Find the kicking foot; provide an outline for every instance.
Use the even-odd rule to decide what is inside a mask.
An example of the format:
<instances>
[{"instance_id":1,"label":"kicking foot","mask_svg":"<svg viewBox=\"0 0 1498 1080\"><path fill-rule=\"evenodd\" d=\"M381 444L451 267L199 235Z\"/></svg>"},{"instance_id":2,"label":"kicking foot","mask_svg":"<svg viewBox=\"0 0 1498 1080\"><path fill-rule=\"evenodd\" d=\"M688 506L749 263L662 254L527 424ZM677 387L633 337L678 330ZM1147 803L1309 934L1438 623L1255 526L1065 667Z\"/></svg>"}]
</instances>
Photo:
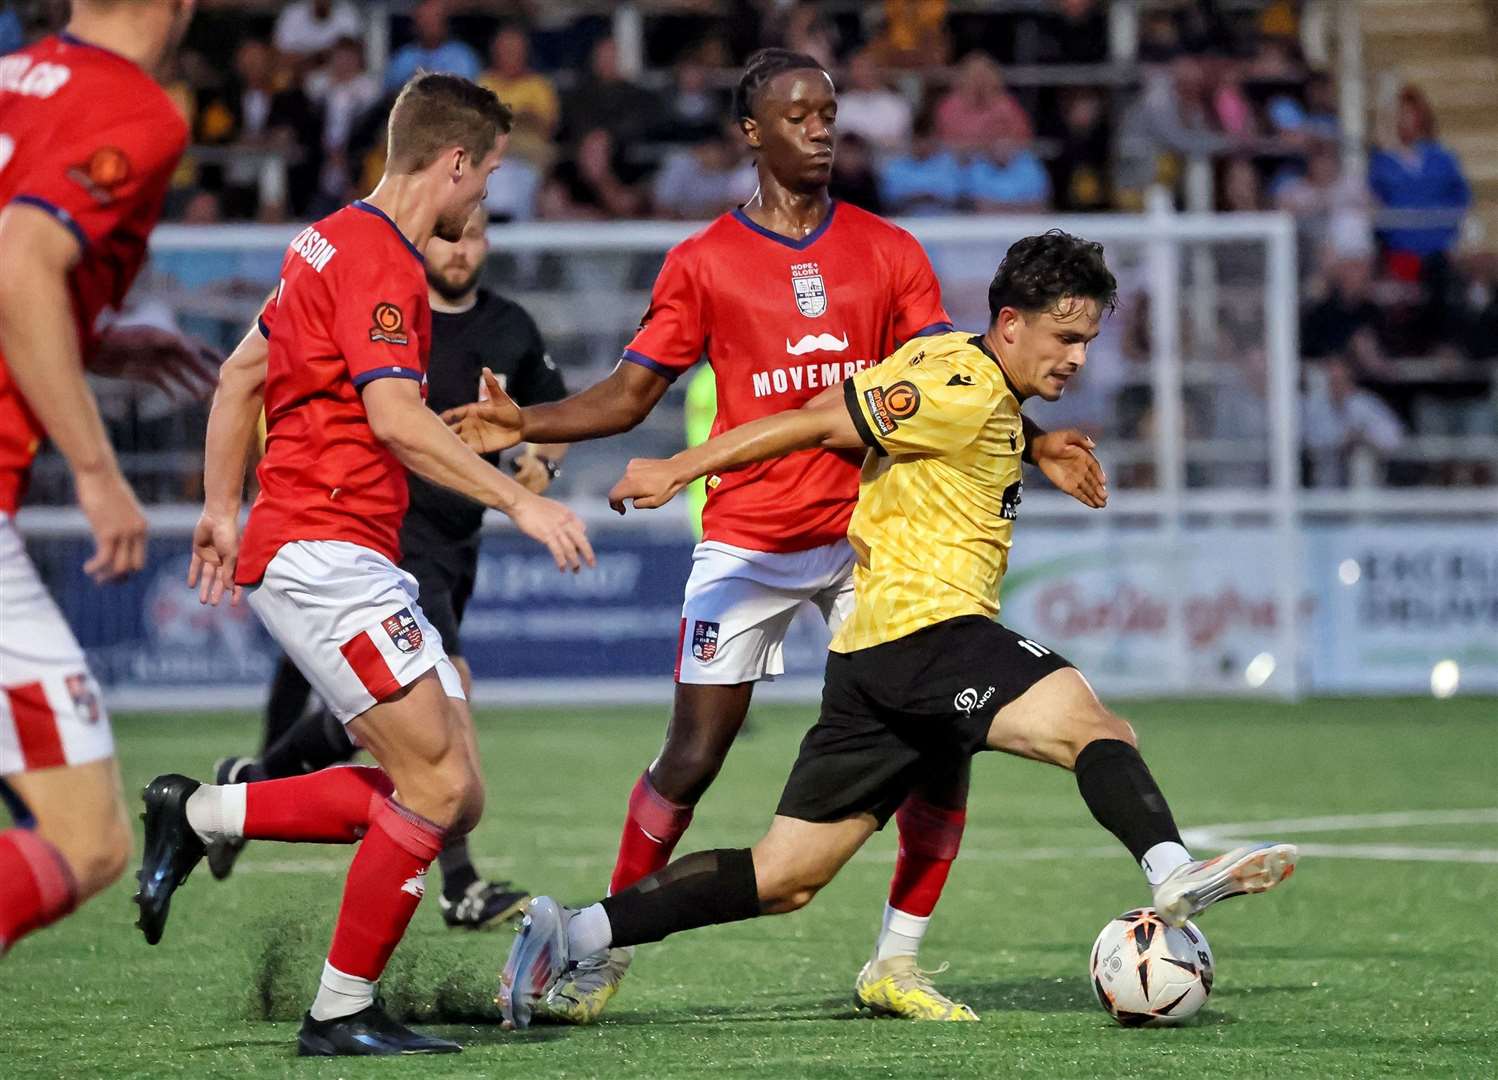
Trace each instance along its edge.
<instances>
[{"instance_id":1,"label":"kicking foot","mask_svg":"<svg viewBox=\"0 0 1498 1080\"><path fill-rule=\"evenodd\" d=\"M946 970L946 965L931 973L920 970L912 956L897 956L881 960L869 960L858 974L855 984L855 1004L876 1014L918 1020L971 1022L980 1019L969 1006L952 1000L933 987L930 976Z\"/></svg>"},{"instance_id":2,"label":"kicking foot","mask_svg":"<svg viewBox=\"0 0 1498 1080\"><path fill-rule=\"evenodd\" d=\"M206 844L206 858L210 872L215 880L225 880L231 874L234 864L248 842L244 839L216 838ZM222 785L244 782L243 771L254 763L254 759L247 757L225 757L216 762L214 768L215 784Z\"/></svg>"},{"instance_id":3,"label":"kicking foot","mask_svg":"<svg viewBox=\"0 0 1498 1080\"><path fill-rule=\"evenodd\" d=\"M200 786L199 782L175 773L156 777L143 791L145 832L142 866L137 874L138 890L132 899L141 909L136 926L143 931L148 944L157 944L162 936L173 892L184 882L205 852L204 845L187 820L186 800Z\"/></svg>"},{"instance_id":4,"label":"kicking foot","mask_svg":"<svg viewBox=\"0 0 1498 1080\"><path fill-rule=\"evenodd\" d=\"M1175 870L1153 890L1154 906L1162 919L1172 927L1181 927L1189 919L1213 904L1230 897L1267 891L1290 877L1295 870L1298 849L1292 844L1261 843L1237 848L1209 860L1186 863Z\"/></svg>"},{"instance_id":5,"label":"kicking foot","mask_svg":"<svg viewBox=\"0 0 1498 1080\"><path fill-rule=\"evenodd\" d=\"M631 964L634 951L632 947L608 949L581 959L551 988L537 1009L538 1014L556 1022L583 1025L591 1024L597 1019L618 989Z\"/></svg>"},{"instance_id":6,"label":"kicking foot","mask_svg":"<svg viewBox=\"0 0 1498 1080\"><path fill-rule=\"evenodd\" d=\"M315 1020L309 1013L305 1016L298 1037L298 1056L371 1056L450 1053L461 1052L461 1046L454 1042L417 1033L396 1022L385 1011L379 1000L354 1014L324 1021Z\"/></svg>"},{"instance_id":7,"label":"kicking foot","mask_svg":"<svg viewBox=\"0 0 1498 1080\"><path fill-rule=\"evenodd\" d=\"M537 1005L569 966L566 926L572 913L547 896L540 896L530 902L502 973L499 991L496 1000L508 1025L516 1029L528 1028Z\"/></svg>"},{"instance_id":8,"label":"kicking foot","mask_svg":"<svg viewBox=\"0 0 1498 1080\"><path fill-rule=\"evenodd\" d=\"M456 901L443 894L438 901L446 925L451 928L480 929L507 921L519 916L530 897L526 891L510 889L510 881L485 882L476 880Z\"/></svg>"}]
</instances>

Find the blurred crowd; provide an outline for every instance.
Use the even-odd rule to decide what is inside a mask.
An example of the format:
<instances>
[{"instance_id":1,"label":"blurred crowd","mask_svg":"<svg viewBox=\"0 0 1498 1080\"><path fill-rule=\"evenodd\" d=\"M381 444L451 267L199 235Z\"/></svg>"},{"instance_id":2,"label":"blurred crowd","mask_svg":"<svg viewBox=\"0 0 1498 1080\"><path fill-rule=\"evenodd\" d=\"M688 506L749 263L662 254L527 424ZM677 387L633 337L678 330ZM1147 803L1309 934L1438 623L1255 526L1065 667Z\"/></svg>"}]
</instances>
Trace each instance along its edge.
<instances>
[{"instance_id":1,"label":"blurred crowd","mask_svg":"<svg viewBox=\"0 0 1498 1080\"><path fill-rule=\"evenodd\" d=\"M193 223L301 220L321 215L370 189L383 164L383 121L393 93L417 69L457 72L491 87L516 113L509 153L489 188L492 221L707 218L746 200L756 185L739 133L727 114L735 68L759 46L781 45L814 55L834 74L839 90L839 143L833 194L877 212L898 215L1138 210L1149 187L1163 184L1184 208L1235 212L1284 209L1298 220L1305 299L1300 336L1307 365L1307 440L1391 448L1410 434L1498 436L1492 386L1498 306L1498 258L1458 254L1460 223L1472 197L1458 158L1440 141L1436 115L1419 87L1404 87L1388 130L1365 154L1346 154L1332 76L1309 65L1302 53L1299 0L1237 4L1198 0L1142 6L1136 64L1112 64L1108 14L1103 0L1046 0L994 9L929 0L828 4L779 0L699 0L647 5L641 66L625 63L605 5L529 2L451 5L441 0L395 5L383 69L370 68L368 9L350 0L299 0L279 6L204 5L168 83L195 136L171 195L167 219ZM14 16L0 19L0 51L19 44L26 27ZM1193 205L1191 169L1209 170L1211 206ZM1348 483L1348 468L1310 467L1319 483ZM1409 482L1451 479L1439 469L1379 478ZM1493 482L1491 462L1458 472L1456 478ZM1218 281L1230 289L1241 269L1219 256ZM1357 415L1379 414L1376 425L1346 419L1353 399ZM1355 457L1346 447L1326 460Z\"/></svg>"}]
</instances>

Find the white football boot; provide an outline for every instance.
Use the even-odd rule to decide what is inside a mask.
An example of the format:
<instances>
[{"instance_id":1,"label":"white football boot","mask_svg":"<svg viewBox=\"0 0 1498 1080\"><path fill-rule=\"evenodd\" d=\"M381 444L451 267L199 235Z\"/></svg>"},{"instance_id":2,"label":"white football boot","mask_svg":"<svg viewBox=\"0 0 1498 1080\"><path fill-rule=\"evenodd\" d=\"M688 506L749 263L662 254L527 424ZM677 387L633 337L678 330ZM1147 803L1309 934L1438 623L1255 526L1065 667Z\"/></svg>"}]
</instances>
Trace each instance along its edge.
<instances>
[{"instance_id":1,"label":"white football boot","mask_svg":"<svg viewBox=\"0 0 1498 1080\"><path fill-rule=\"evenodd\" d=\"M1211 859L1184 863L1153 889L1154 906L1162 919L1171 927L1181 927L1191 918L1213 904L1230 897L1267 891L1290 877L1295 869L1298 851L1293 844L1260 843L1237 848Z\"/></svg>"}]
</instances>

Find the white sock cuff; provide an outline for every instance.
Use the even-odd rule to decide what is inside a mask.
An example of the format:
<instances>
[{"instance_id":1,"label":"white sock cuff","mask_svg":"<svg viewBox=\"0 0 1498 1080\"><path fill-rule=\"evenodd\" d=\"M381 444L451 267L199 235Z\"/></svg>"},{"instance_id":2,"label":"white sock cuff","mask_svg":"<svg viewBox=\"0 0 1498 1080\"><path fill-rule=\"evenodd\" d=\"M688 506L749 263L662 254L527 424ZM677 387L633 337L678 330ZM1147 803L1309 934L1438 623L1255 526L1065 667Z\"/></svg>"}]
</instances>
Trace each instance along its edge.
<instances>
[{"instance_id":1,"label":"white sock cuff","mask_svg":"<svg viewBox=\"0 0 1498 1080\"><path fill-rule=\"evenodd\" d=\"M588 907L575 912L568 923L566 931L570 956L575 959L596 954L610 947L612 940L612 929L607 913L600 903L594 903Z\"/></svg>"},{"instance_id":2,"label":"white sock cuff","mask_svg":"<svg viewBox=\"0 0 1498 1080\"><path fill-rule=\"evenodd\" d=\"M1190 852L1180 843L1168 841L1153 845L1139 861L1148 883L1152 888L1161 884L1176 868L1193 861Z\"/></svg>"},{"instance_id":3,"label":"white sock cuff","mask_svg":"<svg viewBox=\"0 0 1498 1080\"><path fill-rule=\"evenodd\" d=\"M374 981L351 975L336 968L329 962L325 961L317 994L309 1011L315 1020L324 1021L358 1012L373 1002L376 985Z\"/></svg>"},{"instance_id":4,"label":"white sock cuff","mask_svg":"<svg viewBox=\"0 0 1498 1080\"><path fill-rule=\"evenodd\" d=\"M188 798L185 806L188 823L204 843L221 838L242 839L246 809L246 784L218 785L204 784L197 789Z\"/></svg>"},{"instance_id":5,"label":"white sock cuff","mask_svg":"<svg viewBox=\"0 0 1498 1080\"><path fill-rule=\"evenodd\" d=\"M918 937L923 935L930 921L930 915L925 917L913 915L895 908L887 903L884 922L885 929L907 936Z\"/></svg>"}]
</instances>

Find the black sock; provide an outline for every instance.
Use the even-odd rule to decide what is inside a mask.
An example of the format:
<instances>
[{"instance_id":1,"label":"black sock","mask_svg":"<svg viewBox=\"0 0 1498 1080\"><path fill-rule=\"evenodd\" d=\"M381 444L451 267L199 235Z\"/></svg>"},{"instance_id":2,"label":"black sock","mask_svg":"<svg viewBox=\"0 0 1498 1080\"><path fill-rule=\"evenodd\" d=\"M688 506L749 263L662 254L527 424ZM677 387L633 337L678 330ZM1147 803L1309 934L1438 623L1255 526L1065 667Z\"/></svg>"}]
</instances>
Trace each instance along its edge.
<instances>
[{"instance_id":1,"label":"black sock","mask_svg":"<svg viewBox=\"0 0 1498 1080\"><path fill-rule=\"evenodd\" d=\"M303 718L288 731L263 755L258 764L266 780L302 775L350 760L355 752L355 747L339 721L329 712L321 710Z\"/></svg>"},{"instance_id":2,"label":"black sock","mask_svg":"<svg viewBox=\"0 0 1498 1080\"><path fill-rule=\"evenodd\" d=\"M1080 793L1096 820L1120 840L1138 861L1155 844L1182 840L1165 799L1137 749L1122 741L1102 738L1086 745L1076 759L1074 770Z\"/></svg>"},{"instance_id":3,"label":"black sock","mask_svg":"<svg viewBox=\"0 0 1498 1080\"><path fill-rule=\"evenodd\" d=\"M480 879L472 862L466 835L449 841L438 854L437 861L442 874L442 891L445 898L451 901L459 900L470 886Z\"/></svg>"},{"instance_id":4,"label":"black sock","mask_svg":"<svg viewBox=\"0 0 1498 1080\"><path fill-rule=\"evenodd\" d=\"M645 877L630 888L601 901L612 928L611 945L618 947L658 941L673 933L705 926L749 919L761 915L753 858L749 849L722 849L692 853Z\"/></svg>"},{"instance_id":5,"label":"black sock","mask_svg":"<svg viewBox=\"0 0 1498 1080\"><path fill-rule=\"evenodd\" d=\"M311 692L310 684L291 660L283 654L275 671L265 711L262 755L283 738L304 715Z\"/></svg>"}]
</instances>

